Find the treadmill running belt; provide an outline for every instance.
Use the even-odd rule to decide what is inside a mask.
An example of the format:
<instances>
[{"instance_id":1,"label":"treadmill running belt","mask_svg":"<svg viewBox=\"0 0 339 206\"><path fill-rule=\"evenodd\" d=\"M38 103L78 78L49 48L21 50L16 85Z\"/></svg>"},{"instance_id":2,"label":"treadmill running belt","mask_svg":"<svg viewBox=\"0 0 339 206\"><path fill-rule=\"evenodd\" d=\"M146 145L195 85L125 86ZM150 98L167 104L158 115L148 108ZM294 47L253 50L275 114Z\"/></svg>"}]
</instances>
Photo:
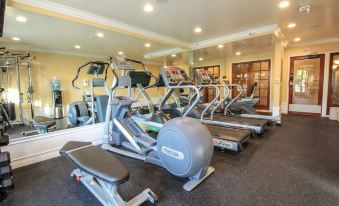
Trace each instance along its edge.
<instances>
[{"instance_id":1,"label":"treadmill running belt","mask_svg":"<svg viewBox=\"0 0 339 206\"><path fill-rule=\"evenodd\" d=\"M229 116L219 115L214 115L213 121L214 120L227 122L231 122L240 123L246 125L252 125L256 126L265 127L268 123L268 121L263 119L254 119L242 117Z\"/></svg>"},{"instance_id":2,"label":"treadmill running belt","mask_svg":"<svg viewBox=\"0 0 339 206\"><path fill-rule=\"evenodd\" d=\"M205 124L209 130L213 137L219 138L221 139L228 140L236 142L242 142L246 139L251 135L251 132L249 130L243 129L237 129L220 126Z\"/></svg>"}]
</instances>

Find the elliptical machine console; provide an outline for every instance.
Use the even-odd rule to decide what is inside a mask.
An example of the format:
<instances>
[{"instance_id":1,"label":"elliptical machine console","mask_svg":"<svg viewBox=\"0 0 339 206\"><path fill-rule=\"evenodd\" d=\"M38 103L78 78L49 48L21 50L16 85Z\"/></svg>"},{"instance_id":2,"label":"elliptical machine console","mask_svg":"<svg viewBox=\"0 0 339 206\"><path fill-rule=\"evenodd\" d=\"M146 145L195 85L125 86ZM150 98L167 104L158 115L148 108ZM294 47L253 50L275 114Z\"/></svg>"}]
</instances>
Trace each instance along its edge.
<instances>
[{"instance_id":1,"label":"elliptical machine console","mask_svg":"<svg viewBox=\"0 0 339 206\"><path fill-rule=\"evenodd\" d=\"M75 77L72 81L72 86L81 92L83 97L83 101L78 101L71 103L68 107L68 118L71 125L84 125L93 124L97 122L104 122L105 118L106 107L108 99L108 95L94 95L94 89L99 87L105 89L106 93L109 93L109 89L106 83L107 76L107 72L109 65L108 63L100 61L92 61L81 65L78 69ZM88 94L79 86L75 84L78 79L82 70L88 66L87 75L95 75L90 81L90 94ZM99 78L99 75L104 75L104 78Z\"/></svg>"}]
</instances>

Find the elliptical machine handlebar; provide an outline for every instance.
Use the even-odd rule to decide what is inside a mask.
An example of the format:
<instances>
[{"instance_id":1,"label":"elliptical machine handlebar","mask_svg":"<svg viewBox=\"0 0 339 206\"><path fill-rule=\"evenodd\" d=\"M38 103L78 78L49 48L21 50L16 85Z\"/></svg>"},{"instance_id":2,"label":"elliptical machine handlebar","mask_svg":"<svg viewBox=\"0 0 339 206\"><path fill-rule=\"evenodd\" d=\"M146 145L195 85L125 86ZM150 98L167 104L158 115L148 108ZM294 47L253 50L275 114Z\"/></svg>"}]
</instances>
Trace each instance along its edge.
<instances>
[{"instance_id":1,"label":"elliptical machine handlebar","mask_svg":"<svg viewBox=\"0 0 339 206\"><path fill-rule=\"evenodd\" d=\"M107 72L109 65L108 63L101 61L91 61L81 65L78 69L76 75L72 81L72 84L73 88L80 90L83 95L86 96L86 94L80 87L75 84L75 83L79 77L80 75L81 70L89 65L95 65L93 64L100 65L98 64L103 65L104 65L104 68L105 66L103 73L104 71L105 75L104 79L106 80L107 78Z\"/></svg>"}]
</instances>

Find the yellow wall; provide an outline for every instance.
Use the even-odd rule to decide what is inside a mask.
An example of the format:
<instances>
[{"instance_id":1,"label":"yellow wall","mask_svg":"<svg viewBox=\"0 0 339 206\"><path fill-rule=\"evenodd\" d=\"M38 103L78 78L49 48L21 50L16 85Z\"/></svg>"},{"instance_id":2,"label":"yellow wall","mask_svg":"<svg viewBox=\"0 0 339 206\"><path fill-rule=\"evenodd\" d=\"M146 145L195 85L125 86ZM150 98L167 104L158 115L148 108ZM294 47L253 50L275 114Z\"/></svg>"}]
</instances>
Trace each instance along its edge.
<instances>
[{"instance_id":1,"label":"yellow wall","mask_svg":"<svg viewBox=\"0 0 339 206\"><path fill-rule=\"evenodd\" d=\"M64 109L66 112L66 107L70 102L82 100L82 95L79 90L73 89L71 82L74 77L79 66L89 61L99 60L104 61L106 60L104 59L76 56L57 54L38 52L31 52L31 55L36 57L32 65L32 82L34 90L34 95L35 109L49 108L53 107L51 80L54 78L60 79L61 83L62 94ZM26 65L20 68L21 84L21 88L23 95L24 93L23 99L25 103L23 105L24 109L28 109L29 105L27 102L27 94L28 82ZM86 69L83 69L76 85L82 85L84 79L89 79L94 76L86 75ZM11 88L16 89L15 69L11 68ZM160 66L147 65L151 72L158 76ZM112 83L112 74L109 69L107 82L110 87ZM127 90L120 90L116 93L119 95L127 95ZM157 96L157 92L156 89L149 90L151 96ZM99 89L94 90L99 94L103 94L105 90ZM85 88L89 93L90 87Z\"/></svg>"}]
</instances>

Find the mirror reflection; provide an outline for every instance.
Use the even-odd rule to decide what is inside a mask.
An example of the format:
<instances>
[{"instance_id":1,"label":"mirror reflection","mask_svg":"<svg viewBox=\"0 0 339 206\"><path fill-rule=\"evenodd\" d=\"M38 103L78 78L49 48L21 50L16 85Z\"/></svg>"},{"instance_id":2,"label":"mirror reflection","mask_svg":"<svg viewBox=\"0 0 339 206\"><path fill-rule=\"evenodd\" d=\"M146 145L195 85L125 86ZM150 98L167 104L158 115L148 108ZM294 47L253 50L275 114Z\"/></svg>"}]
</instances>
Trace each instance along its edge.
<instances>
[{"instance_id":1,"label":"mirror reflection","mask_svg":"<svg viewBox=\"0 0 339 206\"><path fill-rule=\"evenodd\" d=\"M162 58L145 59L144 55L153 51L166 50L168 46L154 42L65 20L12 8L7 8L4 26L4 35L0 43L0 73L1 99L0 110L2 111L3 127L12 139L48 133L50 132L103 122L107 103L107 91L112 83L112 75L105 56L121 56L144 61L150 71L155 75L159 75L159 70L166 60ZM158 89L150 89L152 101L159 102L161 98ZM131 90L131 95L136 95L138 91ZM172 64L172 58L168 58L167 63ZM134 63L136 69L142 66ZM126 88L118 92L125 93ZM18 21L23 18L26 21Z\"/></svg>"}]
</instances>

